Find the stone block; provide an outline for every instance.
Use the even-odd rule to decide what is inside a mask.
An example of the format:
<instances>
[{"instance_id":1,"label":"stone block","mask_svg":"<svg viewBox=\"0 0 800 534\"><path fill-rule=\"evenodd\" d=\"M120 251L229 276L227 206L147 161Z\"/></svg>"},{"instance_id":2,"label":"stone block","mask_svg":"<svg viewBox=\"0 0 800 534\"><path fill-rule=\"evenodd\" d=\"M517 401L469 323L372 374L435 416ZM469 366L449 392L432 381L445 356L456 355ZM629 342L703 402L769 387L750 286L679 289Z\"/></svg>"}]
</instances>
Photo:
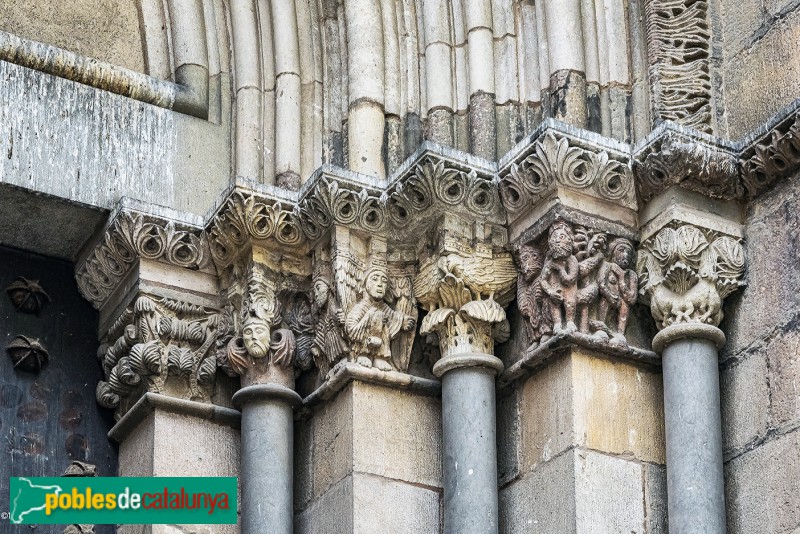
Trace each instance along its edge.
<instances>
[{"instance_id":1,"label":"stone block","mask_svg":"<svg viewBox=\"0 0 800 534\"><path fill-rule=\"evenodd\" d=\"M365 534L399 532L424 534L441 532L441 492L431 489L386 479L378 476L356 473L353 476L353 530L337 530L337 532L352 532L356 534Z\"/></svg>"},{"instance_id":2,"label":"stone block","mask_svg":"<svg viewBox=\"0 0 800 534\"><path fill-rule=\"evenodd\" d=\"M800 9L784 18L779 20L758 40L749 48L745 48L728 62L724 73L726 88L725 99L729 127L728 136L734 139L740 138L761 124L800 94L800 57L797 53L797 44L800 39ZM739 2L739 4L753 4L753 2Z\"/></svg>"},{"instance_id":3,"label":"stone block","mask_svg":"<svg viewBox=\"0 0 800 534\"><path fill-rule=\"evenodd\" d=\"M796 177L783 183L777 188L754 201L750 209L752 214L747 223L745 245L748 262L747 287L727 299L731 303L724 309L728 315L721 326L729 339L722 351L723 357L735 355L766 336L778 326L786 323L800 311L800 274L795 263L786 259L797 255L798 246L796 237L800 222L796 208L800 181Z\"/></svg>"},{"instance_id":4,"label":"stone block","mask_svg":"<svg viewBox=\"0 0 800 534\"><path fill-rule=\"evenodd\" d=\"M616 454L631 455L640 460L657 463L665 463L665 449L662 377L660 373L647 371L624 362L615 362L586 353L573 351L573 363L572 374L574 398L574 423L575 443L596 450Z\"/></svg>"},{"instance_id":5,"label":"stone block","mask_svg":"<svg viewBox=\"0 0 800 534\"><path fill-rule=\"evenodd\" d=\"M765 435L768 427L769 419L769 387L767 381L767 359L764 353L758 352L748 356L733 366L722 370L720 377L723 435L723 451L727 453L740 449L752 441Z\"/></svg>"},{"instance_id":6,"label":"stone block","mask_svg":"<svg viewBox=\"0 0 800 534\"><path fill-rule=\"evenodd\" d=\"M771 405L770 426L776 428L797 427L800 422L800 335L795 324L791 324L790 328L776 336L764 351L768 359L769 379Z\"/></svg>"},{"instance_id":7,"label":"stone block","mask_svg":"<svg viewBox=\"0 0 800 534\"><path fill-rule=\"evenodd\" d=\"M521 471L525 473L533 469L539 464L550 460L573 445L575 441L573 434L573 404L572 359L566 356L558 359L524 382L520 399L520 457Z\"/></svg>"},{"instance_id":8,"label":"stone block","mask_svg":"<svg viewBox=\"0 0 800 534\"><path fill-rule=\"evenodd\" d=\"M574 451L568 451L541 464L534 470L500 491L499 496L499 531L504 534L529 533L534 532L568 534L576 534L576 522Z\"/></svg>"},{"instance_id":9,"label":"stone block","mask_svg":"<svg viewBox=\"0 0 800 534\"><path fill-rule=\"evenodd\" d=\"M325 493L329 488L343 479L352 472L353 458L353 399L352 384L343 390L339 395L324 404L313 416L312 462L307 468L311 470L313 493L315 499Z\"/></svg>"},{"instance_id":10,"label":"stone block","mask_svg":"<svg viewBox=\"0 0 800 534\"><path fill-rule=\"evenodd\" d=\"M516 388L509 392L505 392L497 398L497 435L498 479L501 487L518 476L520 471L519 446L520 442L520 429L519 392Z\"/></svg>"},{"instance_id":11,"label":"stone block","mask_svg":"<svg viewBox=\"0 0 800 534\"><path fill-rule=\"evenodd\" d=\"M520 463L523 472L535 468L538 463L546 461L570 447L579 446L614 454L626 454L646 462L665 463L662 375L622 362L616 362L574 349L571 353L558 359L528 379L522 387L520 403Z\"/></svg>"},{"instance_id":12,"label":"stone block","mask_svg":"<svg viewBox=\"0 0 800 534\"><path fill-rule=\"evenodd\" d=\"M313 471L311 467L313 464L313 451L314 447L313 434L313 419L295 421L294 432L294 506L296 511L303 511L314 497L313 488Z\"/></svg>"},{"instance_id":13,"label":"stone block","mask_svg":"<svg viewBox=\"0 0 800 534\"><path fill-rule=\"evenodd\" d=\"M667 499L667 488L666 467L661 465L643 464L644 477L645 519L646 532L649 534L664 534L668 533Z\"/></svg>"},{"instance_id":14,"label":"stone block","mask_svg":"<svg viewBox=\"0 0 800 534\"><path fill-rule=\"evenodd\" d=\"M323 495L314 501L301 513L295 516L294 526L296 534L340 534L353 532L353 476L348 476L334 485Z\"/></svg>"},{"instance_id":15,"label":"stone block","mask_svg":"<svg viewBox=\"0 0 800 534\"><path fill-rule=\"evenodd\" d=\"M734 0L721 0L721 8L722 14L721 18L723 38L723 44L727 57L733 57L744 49L765 22L765 13L762 2L745 2Z\"/></svg>"},{"instance_id":16,"label":"stone block","mask_svg":"<svg viewBox=\"0 0 800 534\"><path fill-rule=\"evenodd\" d=\"M643 476L641 464L623 459L589 451L577 450L574 455L575 461L575 512L576 532L580 534L613 532L638 533L644 534L643 526L645 517L643 488L642 483Z\"/></svg>"},{"instance_id":17,"label":"stone block","mask_svg":"<svg viewBox=\"0 0 800 534\"><path fill-rule=\"evenodd\" d=\"M725 467L726 485L727 528L730 534L773 534L795 532L800 526L800 437L800 431L796 431L772 440L728 462Z\"/></svg>"},{"instance_id":18,"label":"stone block","mask_svg":"<svg viewBox=\"0 0 800 534\"><path fill-rule=\"evenodd\" d=\"M352 414L353 428L352 459L354 471L429 486L442 487L442 441L441 403L438 398L418 395L384 387L356 382L352 386Z\"/></svg>"}]
</instances>

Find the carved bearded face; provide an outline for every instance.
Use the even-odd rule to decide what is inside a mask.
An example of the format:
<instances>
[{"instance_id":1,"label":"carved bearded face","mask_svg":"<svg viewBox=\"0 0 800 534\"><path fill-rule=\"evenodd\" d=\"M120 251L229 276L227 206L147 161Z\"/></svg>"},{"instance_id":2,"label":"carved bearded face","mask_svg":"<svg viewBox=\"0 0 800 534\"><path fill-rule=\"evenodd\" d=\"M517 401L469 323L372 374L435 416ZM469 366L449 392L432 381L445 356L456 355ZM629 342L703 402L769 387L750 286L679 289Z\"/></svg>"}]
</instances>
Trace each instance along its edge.
<instances>
[{"instance_id":1,"label":"carved bearded face","mask_svg":"<svg viewBox=\"0 0 800 534\"><path fill-rule=\"evenodd\" d=\"M570 256L573 251L573 239L571 234L565 226L558 225L550 235L548 240L548 244L551 257L556 258L564 258Z\"/></svg>"},{"instance_id":2,"label":"carved bearded face","mask_svg":"<svg viewBox=\"0 0 800 534\"><path fill-rule=\"evenodd\" d=\"M539 250L531 246L525 245L520 248L518 257L520 270L523 276L527 281L531 281L537 277L541 272L542 268L542 262Z\"/></svg>"},{"instance_id":3,"label":"carved bearded face","mask_svg":"<svg viewBox=\"0 0 800 534\"><path fill-rule=\"evenodd\" d=\"M631 245L625 242L621 242L613 250L613 261L619 266L624 269L629 269L633 262L633 250Z\"/></svg>"},{"instance_id":4,"label":"carved bearded face","mask_svg":"<svg viewBox=\"0 0 800 534\"><path fill-rule=\"evenodd\" d=\"M326 282L320 279L314 283L314 297L316 306L320 308L324 306L328 298L329 288Z\"/></svg>"},{"instance_id":5,"label":"carved bearded face","mask_svg":"<svg viewBox=\"0 0 800 534\"><path fill-rule=\"evenodd\" d=\"M377 270L372 270L367 273L365 284L367 293L373 298L379 300L384 298L388 284L388 276L381 271Z\"/></svg>"},{"instance_id":6,"label":"carved bearded face","mask_svg":"<svg viewBox=\"0 0 800 534\"><path fill-rule=\"evenodd\" d=\"M263 358L267 356L270 342L270 326L268 322L260 318L251 316L244 323L242 332L244 345L248 353L255 358Z\"/></svg>"}]
</instances>

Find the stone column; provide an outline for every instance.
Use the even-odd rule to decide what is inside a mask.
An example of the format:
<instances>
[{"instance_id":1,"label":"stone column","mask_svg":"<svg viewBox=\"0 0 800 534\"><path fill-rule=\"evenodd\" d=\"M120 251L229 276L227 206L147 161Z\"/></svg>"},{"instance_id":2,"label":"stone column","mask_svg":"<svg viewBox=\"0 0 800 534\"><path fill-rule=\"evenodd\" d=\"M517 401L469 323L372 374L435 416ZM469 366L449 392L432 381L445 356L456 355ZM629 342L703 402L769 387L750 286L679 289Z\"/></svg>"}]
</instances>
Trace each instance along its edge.
<instances>
[{"instance_id":1,"label":"stone column","mask_svg":"<svg viewBox=\"0 0 800 534\"><path fill-rule=\"evenodd\" d=\"M510 299L516 275L511 256L484 237L493 235L478 223L471 227L465 221L446 215L439 229L441 237L436 253L423 258L415 286L415 293L419 301L429 312L421 323L420 334L436 336L442 358L433 367L434 374L442 380L444 503L444 533L470 532L485 533L498 532L498 511L495 376L502 370L503 364L494 354L494 341L508 339L509 327L503 307Z\"/></svg>"},{"instance_id":2,"label":"stone column","mask_svg":"<svg viewBox=\"0 0 800 534\"><path fill-rule=\"evenodd\" d=\"M740 239L708 228L672 221L643 242L639 263L642 292L649 301L651 312L661 330L653 339L653 348L662 354L667 467L668 511L670 530L679 533L722 533L726 532L718 358L717 350L725 343L725 336L717 326L722 319L722 299L741 285L744 268L744 254Z\"/></svg>"}]
</instances>

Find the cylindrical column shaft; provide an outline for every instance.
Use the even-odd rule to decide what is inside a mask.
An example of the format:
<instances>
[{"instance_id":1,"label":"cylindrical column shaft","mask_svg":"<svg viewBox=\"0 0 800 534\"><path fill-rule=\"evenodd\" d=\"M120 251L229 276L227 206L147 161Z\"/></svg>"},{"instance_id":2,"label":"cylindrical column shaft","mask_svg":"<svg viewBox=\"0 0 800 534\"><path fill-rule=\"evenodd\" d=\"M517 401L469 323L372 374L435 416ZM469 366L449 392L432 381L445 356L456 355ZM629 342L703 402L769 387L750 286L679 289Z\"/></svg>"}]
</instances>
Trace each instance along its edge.
<instances>
[{"instance_id":1,"label":"cylindrical column shaft","mask_svg":"<svg viewBox=\"0 0 800 534\"><path fill-rule=\"evenodd\" d=\"M446 372L442 377L442 389L444 472L444 531L448 534L464 533L479 534L498 532L498 503L495 394L495 370L484 367L473 366L456 368Z\"/></svg>"},{"instance_id":2,"label":"cylindrical column shaft","mask_svg":"<svg viewBox=\"0 0 800 534\"><path fill-rule=\"evenodd\" d=\"M261 534L267 532L278 534L291 534L293 530L293 408L300 397L293 391L279 385L257 385L244 388L233 397L234 404L241 407L242 416L241 427L241 474L240 478L242 511L241 518L242 534Z\"/></svg>"},{"instance_id":3,"label":"cylindrical column shaft","mask_svg":"<svg viewBox=\"0 0 800 534\"><path fill-rule=\"evenodd\" d=\"M667 342L663 351L664 407L665 411L669 531L681 534L725 534L725 515L721 420L717 343L711 340L697 337L688 337Z\"/></svg>"}]
</instances>

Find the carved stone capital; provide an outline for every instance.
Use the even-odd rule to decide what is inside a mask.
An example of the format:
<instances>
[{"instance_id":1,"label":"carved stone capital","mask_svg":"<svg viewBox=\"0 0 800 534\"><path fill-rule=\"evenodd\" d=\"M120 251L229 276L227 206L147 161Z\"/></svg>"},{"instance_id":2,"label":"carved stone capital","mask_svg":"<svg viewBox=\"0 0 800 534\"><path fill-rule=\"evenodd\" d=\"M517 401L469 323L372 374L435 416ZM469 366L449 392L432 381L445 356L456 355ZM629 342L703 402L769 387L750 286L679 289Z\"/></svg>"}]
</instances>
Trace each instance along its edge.
<instances>
[{"instance_id":1,"label":"carved stone capital","mask_svg":"<svg viewBox=\"0 0 800 534\"><path fill-rule=\"evenodd\" d=\"M414 296L428 312L420 325L420 333L429 337L429 341L438 344L441 359L473 353L493 355L495 342L505 342L511 333L504 308L512 299L516 273L511 255L504 248L505 232L496 233L479 223L471 227L464 221L446 217L443 223L438 229L438 247L420 256L420 266L414 282Z\"/></svg>"},{"instance_id":2,"label":"carved stone capital","mask_svg":"<svg viewBox=\"0 0 800 534\"><path fill-rule=\"evenodd\" d=\"M145 260L161 263L168 266L198 271L211 272L210 253L201 227L169 218L170 212L160 216L149 214L127 206L124 202L110 218L108 225L95 244L79 262L76 268L76 281L81 294L96 308L100 309L138 260Z\"/></svg>"},{"instance_id":3,"label":"carved stone capital","mask_svg":"<svg viewBox=\"0 0 800 534\"><path fill-rule=\"evenodd\" d=\"M694 129L667 122L651 133L634 153L633 164L639 197L643 201L647 201L674 185L714 198L733 199L739 195L738 176L738 148L732 144Z\"/></svg>"},{"instance_id":4,"label":"carved stone capital","mask_svg":"<svg viewBox=\"0 0 800 534\"><path fill-rule=\"evenodd\" d=\"M718 326L723 318L722 303L725 297L744 285L745 258L741 235L734 235L706 227L685 223L679 220L673 220L642 241L636 269L639 275L639 292L642 302L648 305L659 329L678 324L695 323Z\"/></svg>"},{"instance_id":5,"label":"carved stone capital","mask_svg":"<svg viewBox=\"0 0 800 534\"><path fill-rule=\"evenodd\" d=\"M613 213L613 217L630 226L635 225L636 193L629 164L630 147L587 132L575 129L549 119L530 136L528 142L520 145L521 149L510 154L501 160L497 177L501 197L508 214L512 236L520 232L516 227L527 227L531 221L540 218L544 212L559 204L603 216Z\"/></svg>"}]
</instances>

